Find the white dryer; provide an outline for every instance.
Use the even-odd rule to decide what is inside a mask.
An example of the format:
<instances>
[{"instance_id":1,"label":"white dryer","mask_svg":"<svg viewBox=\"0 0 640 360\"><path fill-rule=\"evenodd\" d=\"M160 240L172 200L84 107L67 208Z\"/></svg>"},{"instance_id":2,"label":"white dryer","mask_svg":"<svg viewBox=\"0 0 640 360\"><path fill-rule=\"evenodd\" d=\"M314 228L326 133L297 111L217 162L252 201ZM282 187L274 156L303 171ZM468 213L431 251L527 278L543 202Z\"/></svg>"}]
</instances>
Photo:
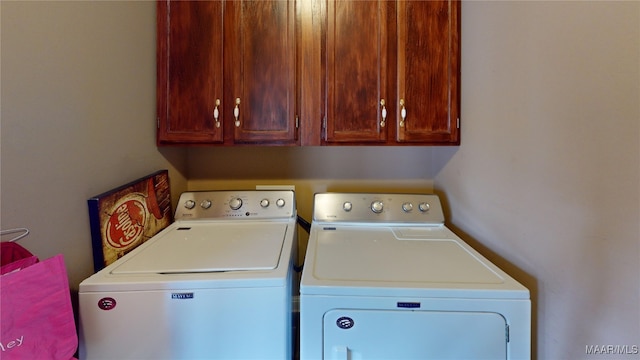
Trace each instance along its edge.
<instances>
[{"instance_id":1,"label":"white dryer","mask_svg":"<svg viewBox=\"0 0 640 360\"><path fill-rule=\"evenodd\" d=\"M332 359L529 359L531 351L531 304L528 290L464 242L444 225L444 217L440 202L436 195L408 194L321 193L315 195L311 230L300 288L300 345L302 360Z\"/></svg>"},{"instance_id":2,"label":"white dryer","mask_svg":"<svg viewBox=\"0 0 640 360\"><path fill-rule=\"evenodd\" d=\"M79 287L80 331L80 359L290 359L293 353L292 332L292 295L294 291L294 262L297 244L295 199L293 191L212 191L183 193L179 201L174 223L128 254L82 282Z\"/></svg>"}]
</instances>

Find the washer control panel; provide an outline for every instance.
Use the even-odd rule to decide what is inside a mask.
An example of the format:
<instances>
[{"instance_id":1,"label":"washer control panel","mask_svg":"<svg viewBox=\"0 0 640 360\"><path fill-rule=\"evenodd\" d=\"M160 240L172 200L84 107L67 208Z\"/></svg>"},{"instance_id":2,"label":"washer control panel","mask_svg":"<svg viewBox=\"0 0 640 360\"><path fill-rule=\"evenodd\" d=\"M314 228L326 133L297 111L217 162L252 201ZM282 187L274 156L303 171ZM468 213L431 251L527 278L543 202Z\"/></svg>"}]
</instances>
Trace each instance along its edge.
<instances>
[{"instance_id":1,"label":"washer control panel","mask_svg":"<svg viewBox=\"0 0 640 360\"><path fill-rule=\"evenodd\" d=\"M181 195L175 213L175 220L202 219L259 219L290 218L296 215L296 208L294 191L288 190L242 190L240 191L204 191L186 192Z\"/></svg>"},{"instance_id":2,"label":"washer control panel","mask_svg":"<svg viewBox=\"0 0 640 360\"><path fill-rule=\"evenodd\" d=\"M367 193L319 193L314 195L313 220L324 222L385 222L394 223L444 224L444 216L439 198L433 194L389 194Z\"/></svg>"}]
</instances>

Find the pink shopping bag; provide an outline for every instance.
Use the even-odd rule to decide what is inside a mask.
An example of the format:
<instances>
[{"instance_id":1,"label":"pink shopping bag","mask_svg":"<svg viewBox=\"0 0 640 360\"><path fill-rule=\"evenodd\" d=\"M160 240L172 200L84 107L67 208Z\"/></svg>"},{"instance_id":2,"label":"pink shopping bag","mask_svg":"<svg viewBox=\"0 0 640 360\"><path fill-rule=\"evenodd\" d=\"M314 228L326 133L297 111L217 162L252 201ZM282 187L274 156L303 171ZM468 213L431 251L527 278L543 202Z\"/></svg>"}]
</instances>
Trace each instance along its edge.
<instances>
[{"instance_id":1,"label":"pink shopping bag","mask_svg":"<svg viewBox=\"0 0 640 360\"><path fill-rule=\"evenodd\" d=\"M0 263L2 266L2 274L6 273L5 266L8 266L19 260L31 257L34 255L16 242L0 242Z\"/></svg>"},{"instance_id":2,"label":"pink shopping bag","mask_svg":"<svg viewBox=\"0 0 640 360\"><path fill-rule=\"evenodd\" d=\"M1 327L0 346L0 358L4 360L21 359L71 359L76 351L78 343L73 312L71 304L67 274L62 254L49 259L35 263L29 258L20 259L32 263L27 265L19 266L12 271L0 276L0 323ZM3 272L5 267L13 264L3 265Z\"/></svg>"}]
</instances>

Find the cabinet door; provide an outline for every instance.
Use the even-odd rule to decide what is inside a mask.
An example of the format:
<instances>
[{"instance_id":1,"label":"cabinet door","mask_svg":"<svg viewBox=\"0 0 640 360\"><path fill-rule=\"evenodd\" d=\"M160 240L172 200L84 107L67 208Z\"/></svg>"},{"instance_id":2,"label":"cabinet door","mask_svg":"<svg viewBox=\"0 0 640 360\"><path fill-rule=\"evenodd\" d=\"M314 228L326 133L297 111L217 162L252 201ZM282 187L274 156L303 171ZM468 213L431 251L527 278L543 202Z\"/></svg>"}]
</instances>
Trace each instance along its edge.
<instances>
[{"instance_id":1,"label":"cabinet door","mask_svg":"<svg viewBox=\"0 0 640 360\"><path fill-rule=\"evenodd\" d=\"M383 108L380 101L387 98L387 17L389 0L374 1L330 0L326 2L326 42L323 59L324 65L326 107L325 111L324 140L328 143L338 143L345 142L368 143L384 142L387 138L386 121L382 116Z\"/></svg>"},{"instance_id":2,"label":"cabinet door","mask_svg":"<svg viewBox=\"0 0 640 360\"><path fill-rule=\"evenodd\" d=\"M454 144L459 143L459 45L459 27L460 1L397 1L397 28L398 34L397 53L397 76L398 96L396 109L397 142L447 143Z\"/></svg>"},{"instance_id":3,"label":"cabinet door","mask_svg":"<svg viewBox=\"0 0 640 360\"><path fill-rule=\"evenodd\" d=\"M297 132L296 125L296 80L295 1L277 1L226 1L225 18L229 35L225 39L225 78L226 90L225 119L230 119L228 128L233 143L292 144L296 143Z\"/></svg>"},{"instance_id":4,"label":"cabinet door","mask_svg":"<svg viewBox=\"0 0 640 360\"><path fill-rule=\"evenodd\" d=\"M159 1L157 8L157 47L157 64L158 68L157 87L158 144L185 143L215 143L223 141L223 114L218 103L224 104L223 93L223 67L222 48L223 26L223 3L219 1Z\"/></svg>"}]
</instances>

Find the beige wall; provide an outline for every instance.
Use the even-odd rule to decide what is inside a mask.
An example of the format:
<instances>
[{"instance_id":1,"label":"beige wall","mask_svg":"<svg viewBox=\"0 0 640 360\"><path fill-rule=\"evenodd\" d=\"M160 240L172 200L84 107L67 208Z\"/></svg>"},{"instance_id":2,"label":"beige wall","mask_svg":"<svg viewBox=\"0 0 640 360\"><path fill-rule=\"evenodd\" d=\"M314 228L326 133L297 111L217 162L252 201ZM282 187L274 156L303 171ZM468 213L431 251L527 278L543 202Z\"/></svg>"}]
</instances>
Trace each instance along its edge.
<instances>
[{"instance_id":1,"label":"beige wall","mask_svg":"<svg viewBox=\"0 0 640 360\"><path fill-rule=\"evenodd\" d=\"M20 243L43 259L59 253L64 254L72 288L93 272L93 266L86 199L161 168L169 168L174 190L186 188L185 168L187 151L179 149L158 150L155 145L155 4L151 2L50 2L0 1L1 23L1 82L0 143L1 169L0 226L4 229L26 226L32 233Z\"/></svg>"},{"instance_id":2,"label":"beige wall","mask_svg":"<svg viewBox=\"0 0 640 360\"><path fill-rule=\"evenodd\" d=\"M533 291L537 358L542 359L593 359L599 357L585 354L585 345L640 345L640 36L640 2L562 2L532 1L478 2L464 2L462 13L462 145L458 150L444 149L436 151L435 188L447 200L449 222L484 253L515 276ZM637 358L638 354L625 356L604 355L600 358Z\"/></svg>"},{"instance_id":3,"label":"beige wall","mask_svg":"<svg viewBox=\"0 0 640 360\"><path fill-rule=\"evenodd\" d=\"M535 353L539 359L596 359L585 353L585 345L640 345L640 198L640 2L465 1L462 8L462 146L453 148L242 148L156 149L155 144L155 2L22 2L0 1L1 39L0 199L2 228L29 227L33 234L22 243L43 258L59 253L65 254L72 287L92 271L86 198L160 168L170 168L174 195L185 189L245 188L264 183L290 183L297 186L300 213L308 217L312 192L329 190L436 191L444 198L449 224L474 246L530 288L534 298Z\"/></svg>"}]
</instances>

